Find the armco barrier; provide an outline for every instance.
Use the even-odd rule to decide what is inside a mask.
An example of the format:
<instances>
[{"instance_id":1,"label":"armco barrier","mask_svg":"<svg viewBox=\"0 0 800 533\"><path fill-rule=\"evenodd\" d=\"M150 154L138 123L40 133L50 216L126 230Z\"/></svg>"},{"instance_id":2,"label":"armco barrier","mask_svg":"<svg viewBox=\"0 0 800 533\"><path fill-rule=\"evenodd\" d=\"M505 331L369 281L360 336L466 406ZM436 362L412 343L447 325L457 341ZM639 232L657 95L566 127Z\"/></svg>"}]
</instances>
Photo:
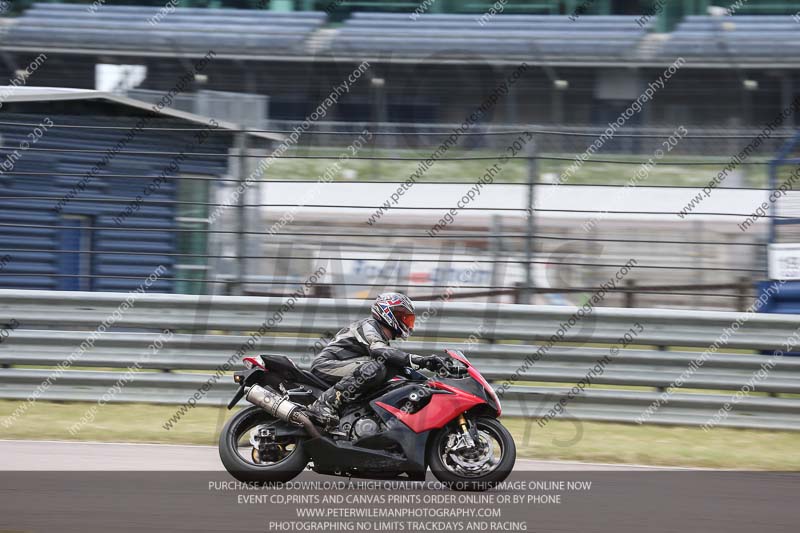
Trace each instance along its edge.
<instances>
[{"instance_id":1,"label":"armco barrier","mask_svg":"<svg viewBox=\"0 0 800 533\"><path fill-rule=\"evenodd\" d=\"M569 400L565 415L585 420L634 422L736 319L747 318L723 347L683 380L681 385L646 423L703 425L740 390L750 383L753 392L739 397L719 426L800 430L800 358L774 358L768 371L753 379L770 358L752 352L779 349L800 328L800 318L793 315L763 315L722 312L597 308L566 331L562 342L552 348L510 387L502 399L505 414L537 418L554 405L597 364L633 325L637 323L636 348L621 349L592 381L595 385ZM109 400L119 402L182 403L266 321L284 306L286 299L270 298L144 294L116 318L113 325L51 385L40 399L96 401L121 377L120 372L139 360L142 368L162 372L143 372ZM0 323L20 322L0 346L0 398L24 399L102 323L117 310L128 294L0 290ZM412 341L402 343L403 348L414 353L436 353L446 347L462 348L486 377L497 384L509 378L534 351L577 312L572 307L461 303L434 304L437 314L418 326ZM283 353L306 367L321 343L320 338L368 312L369 303L355 300L301 299L267 330L248 353ZM221 404L231 396L234 387L224 377L200 403ZM163 348L145 357L146 348L164 328L175 332ZM463 345L470 335L482 338L482 343ZM93 372L92 367L118 369Z\"/></svg>"}]
</instances>

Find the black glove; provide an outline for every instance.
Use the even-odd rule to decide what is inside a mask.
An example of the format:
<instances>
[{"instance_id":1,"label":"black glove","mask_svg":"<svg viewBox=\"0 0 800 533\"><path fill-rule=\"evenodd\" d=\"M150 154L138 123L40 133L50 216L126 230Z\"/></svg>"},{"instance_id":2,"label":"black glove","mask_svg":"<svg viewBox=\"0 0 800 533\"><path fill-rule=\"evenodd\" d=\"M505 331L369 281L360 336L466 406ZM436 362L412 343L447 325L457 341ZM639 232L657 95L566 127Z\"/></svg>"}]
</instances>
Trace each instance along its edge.
<instances>
[{"instance_id":1,"label":"black glove","mask_svg":"<svg viewBox=\"0 0 800 533\"><path fill-rule=\"evenodd\" d=\"M411 366L417 368L425 368L432 371L436 371L443 367L444 363L442 358L438 356L423 356L411 354L410 359Z\"/></svg>"}]
</instances>

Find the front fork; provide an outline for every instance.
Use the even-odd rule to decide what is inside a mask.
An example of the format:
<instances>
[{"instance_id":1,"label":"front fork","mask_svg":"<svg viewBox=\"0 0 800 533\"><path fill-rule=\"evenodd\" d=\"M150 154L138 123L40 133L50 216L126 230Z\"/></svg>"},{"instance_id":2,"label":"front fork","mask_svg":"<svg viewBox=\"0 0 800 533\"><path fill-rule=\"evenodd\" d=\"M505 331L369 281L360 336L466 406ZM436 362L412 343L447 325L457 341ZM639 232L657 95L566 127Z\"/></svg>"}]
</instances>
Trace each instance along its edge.
<instances>
[{"instance_id":1,"label":"front fork","mask_svg":"<svg viewBox=\"0 0 800 533\"><path fill-rule=\"evenodd\" d=\"M461 446L457 446L456 449L474 449L476 446L476 442L478 439L477 429L475 425L470 423L462 413L458 418L458 423L461 430Z\"/></svg>"}]
</instances>

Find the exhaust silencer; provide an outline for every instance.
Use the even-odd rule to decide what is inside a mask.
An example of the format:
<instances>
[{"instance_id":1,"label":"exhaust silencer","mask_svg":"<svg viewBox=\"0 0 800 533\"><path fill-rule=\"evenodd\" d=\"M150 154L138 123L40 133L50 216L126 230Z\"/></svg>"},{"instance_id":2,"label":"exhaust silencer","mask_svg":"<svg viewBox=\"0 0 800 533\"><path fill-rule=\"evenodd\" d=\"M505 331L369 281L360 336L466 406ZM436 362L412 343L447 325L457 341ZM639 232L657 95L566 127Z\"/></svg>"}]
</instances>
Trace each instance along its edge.
<instances>
[{"instance_id":1,"label":"exhaust silencer","mask_svg":"<svg viewBox=\"0 0 800 533\"><path fill-rule=\"evenodd\" d=\"M312 422L303 412L300 406L276 393L258 385L253 385L248 391L245 397L247 401L267 411L270 415L294 425L301 426L305 428L312 437L320 437L319 432Z\"/></svg>"}]
</instances>

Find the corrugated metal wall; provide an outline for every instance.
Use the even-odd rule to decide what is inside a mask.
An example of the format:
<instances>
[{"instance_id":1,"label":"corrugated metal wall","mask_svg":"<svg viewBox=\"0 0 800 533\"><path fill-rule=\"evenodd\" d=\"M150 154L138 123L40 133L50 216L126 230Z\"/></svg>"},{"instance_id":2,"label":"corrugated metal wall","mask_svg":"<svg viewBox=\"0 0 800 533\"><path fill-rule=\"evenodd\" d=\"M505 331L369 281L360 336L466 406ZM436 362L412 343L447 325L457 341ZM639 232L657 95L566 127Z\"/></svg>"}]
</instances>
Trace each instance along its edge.
<instances>
[{"instance_id":1,"label":"corrugated metal wall","mask_svg":"<svg viewBox=\"0 0 800 533\"><path fill-rule=\"evenodd\" d=\"M231 141L230 133L217 131L201 144L191 132L141 131L122 148L95 177L88 179L83 176L126 136L139 117L109 117L109 108L116 107L115 114L128 107L99 102L77 104L73 107L96 107L93 114L62 114L66 104L8 104L0 115L0 122L14 122L13 126L0 124L0 256L7 257L0 268L0 288L124 291L136 289L160 264L167 268L162 277L175 277L176 252L180 234L169 231L176 227L178 181L167 178L149 193L143 191L175 160L177 156L125 154L132 151L199 152L226 153ZM227 167L227 159L186 156L179 166L179 175L223 176ZM203 127L197 124L154 117L146 127ZM124 126L125 130L94 130L59 128L69 124ZM161 279L148 291L175 292L176 282ZM138 195L146 202L127 216L120 216ZM42 148L98 151L94 152L41 152ZM17 106L27 112L6 113L5 109ZM74 197L65 201L65 197L83 181L84 187L73 191ZM207 186L209 182L191 181L198 186ZM38 129L21 123L43 124ZM108 175L141 176L123 178ZM161 205L152 201L167 201ZM84 253L70 252L79 249Z\"/></svg>"}]
</instances>

